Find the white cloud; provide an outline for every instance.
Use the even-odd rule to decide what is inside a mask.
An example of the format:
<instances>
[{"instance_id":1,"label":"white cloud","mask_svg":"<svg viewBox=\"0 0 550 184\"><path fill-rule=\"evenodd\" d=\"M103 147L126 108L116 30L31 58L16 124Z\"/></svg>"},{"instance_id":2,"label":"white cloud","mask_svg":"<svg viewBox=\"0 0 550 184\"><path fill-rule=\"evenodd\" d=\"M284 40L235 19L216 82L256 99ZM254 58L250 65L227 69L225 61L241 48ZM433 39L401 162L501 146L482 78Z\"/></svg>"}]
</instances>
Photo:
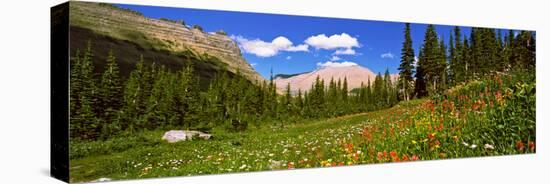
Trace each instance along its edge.
<instances>
[{"instance_id":1,"label":"white cloud","mask_svg":"<svg viewBox=\"0 0 550 184\"><path fill-rule=\"evenodd\" d=\"M251 63L251 67L252 65L253 67L259 65L256 63Z\"/></svg>"},{"instance_id":2,"label":"white cloud","mask_svg":"<svg viewBox=\"0 0 550 184\"><path fill-rule=\"evenodd\" d=\"M356 54L355 50L351 49L352 48L349 48L345 49L341 49L337 50L332 54L335 55L354 55Z\"/></svg>"},{"instance_id":3,"label":"white cloud","mask_svg":"<svg viewBox=\"0 0 550 184\"><path fill-rule=\"evenodd\" d=\"M281 51L295 52L302 51L308 51L308 45L303 44L294 46L292 42L285 37L281 36L274 39L270 42L266 42L260 39L256 39L250 40L241 36L231 36L231 38L235 40L243 50L244 52L248 53L253 54L259 57L271 57L277 55Z\"/></svg>"},{"instance_id":4,"label":"white cloud","mask_svg":"<svg viewBox=\"0 0 550 184\"><path fill-rule=\"evenodd\" d=\"M288 48L284 50L286 51L294 52L301 51L309 51L309 46L305 44L300 44L300 45L288 47Z\"/></svg>"},{"instance_id":5,"label":"white cloud","mask_svg":"<svg viewBox=\"0 0 550 184\"><path fill-rule=\"evenodd\" d=\"M390 52L386 52L388 53L384 53L380 55L381 58L386 59L393 59L394 57L394 55Z\"/></svg>"},{"instance_id":6,"label":"white cloud","mask_svg":"<svg viewBox=\"0 0 550 184\"><path fill-rule=\"evenodd\" d=\"M339 35L338 34L332 35L328 37L324 34L320 34L316 36L312 36L306 39L304 42L309 45L317 49L324 49L329 50L333 49L344 48L349 49L353 47L359 47L359 42L358 44L357 38L352 37L345 33L343 33Z\"/></svg>"},{"instance_id":7,"label":"white cloud","mask_svg":"<svg viewBox=\"0 0 550 184\"><path fill-rule=\"evenodd\" d=\"M341 58L337 56L332 56L330 60L333 61L341 60Z\"/></svg>"},{"instance_id":8,"label":"white cloud","mask_svg":"<svg viewBox=\"0 0 550 184\"><path fill-rule=\"evenodd\" d=\"M413 66L416 67L417 67L418 63L418 59L419 60L417 56L415 56L414 59Z\"/></svg>"},{"instance_id":9,"label":"white cloud","mask_svg":"<svg viewBox=\"0 0 550 184\"><path fill-rule=\"evenodd\" d=\"M287 60L293 59L292 58L291 56L287 56L286 59Z\"/></svg>"},{"instance_id":10,"label":"white cloud","mask_svg":"<svg viewBox=\"0 0 550 184\"><path fill-rule=\"evenodd\" d=\"M327 61L323 63L319 62L318 61L317 66L322 67L343 67L354 66L358 65L357 63L348 61L341 62L337 62Z\"/></svg>"}]
</instances>

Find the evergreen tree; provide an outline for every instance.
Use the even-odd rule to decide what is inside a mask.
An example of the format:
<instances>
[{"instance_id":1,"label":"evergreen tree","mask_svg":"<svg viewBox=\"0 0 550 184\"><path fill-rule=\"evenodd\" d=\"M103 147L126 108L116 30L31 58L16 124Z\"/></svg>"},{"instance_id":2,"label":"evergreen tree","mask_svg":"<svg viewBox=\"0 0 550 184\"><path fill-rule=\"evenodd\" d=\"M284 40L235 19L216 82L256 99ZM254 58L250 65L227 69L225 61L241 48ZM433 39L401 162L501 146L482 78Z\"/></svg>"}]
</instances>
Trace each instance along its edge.
<instances>
[{"instance_id":1,"label":"evergreen tree","mask_svg":"<svg viewBox=\"0 0 550 184\"><path fill-rule=\"evenodd\" d=\"M482 41L482 36L480 28L475 28L475 27L471 29L470 44L470 60L469 64L470 64L469 68L471 72L469 73L473 78L477 78L483 70L484 67L482 61L483 49L481 39Z\"/></svg>"},{"instance_id":2,"label":"evergreen tree","mask_svg":"<svg viewBox=\"0 0 550 184\"><path fill-rule=\"evenodd\" d=\"M450 34L448 49L449 49L448 67L446 80L449 85L452 85L456 83L456 73L455 75L457 63L455 63L456 61L457 60L452 58L456 58L456 51L454 41L453 34Z\"/></svg>"},{"instance_id":3,"label":"evergreen tree","mask_svg":"<svg viewBox=\"0 0 550 184\"><path fill-rule=\"evenodd\" d=\"M447 88L447 80L448 72L447 74L448 66L446 49L443 38L442 38L439 45L440 46L439 57L438 69L440 70L440 74L438 78L439 78L438 83L438 87L437 85L438 90L436 91L441 92Z\"/></svg>"},{"instance_id":4,"label":"evergreen tree","mask_svg":"<svg viewBox=\"0 0 550 184\"><path fill-rule=\"evenodd\" d=\"M502 35L501 30L498 30L496 39L497 43L497 54L496 59L497 57L496 66L496 70L500 72L504 72L506 69L507 60L506 55L504 51L504 43L502 39Z\"/></svg>"},{"instance_id":5,"label":"evergreen tree","mask_svg":"<svg viewBox=\"0 0 550 184\"><path fill-rule=\"evenodd\" d=\"M522 70L532 68L534 68L536 64L536 52L535 54L536 41L535 37L532 32L528 31L522 31L517 34L513 40L513 56L512 61L516 70Z\"/></svg>"},{"instance_id":6,"label":"evergreen tree","mask_svg":"<svg viewBox=\"0 0 550 184\"><path fill-rule=\"evenodd\" d=\"M480 54L477 62L479 70L480 75L488 73L492 71L495 71L499 63L498 61L498 45L496 37L495 29L483 28L478 28L477 30L480 40L478 40L478 45L477 49L479 50Z\"/></svg>"},{"instance_id":7,"label":"evergreen tree","mask_svg":"<svg viewBox=\"0 0 550 184\"><path fill-rule=\"evenodd\" d=\"M297 115L304 115L300 112L303 111L304 105L304 99L303 99L301 90L299 88L298 93L298 94L296 98L295 97L295 102L297 109Z\"/></svg>"},{"instance_id":8,"label":"evergreen tree","mask_svg":"<svg viewBox=\"0 0 550 184\"><path fill-rule=\"evenodd\" d=\"M410 95L412 91L411 85L413 81L413 73L415 58L414 51L412 47L412 39L410 33L410 24L406 22L405 27L405 40L404 40L401 52L401 63L399 67L399 81L398 85L400 88L403 100L407 101L410 99Z\"/></svg>"},{"instance_id":9,"label":"evergreen tree","mask_svg":"<svg viewBox=\"0 0 550 184\"><path fill-rule=\"evenodd\" d=\"M348 88L347 77L344 77L344 81L342 87L342 93L341 91L342 96L342 100L345 104L348 100Z\"/></svg>"},{"instance_id":10,"label":"evergreen tree","mask_svg":"<svg viewBox=\"0 0 550 184\"><path fill-rule=\"evenodd\" d=\"M76 77L71 79L71 87L75 88L70 90L70 101L71 115L71 129L70 136L74 138L91 139L96 139L99 135L99 130L100 123L97 118L96 112L97 108L93 108L97 105L97 90L93 72L94 70L94 66L92 60L93 55L91 45L91 41L88 41L86 51L80 59L78 52L74 61L74 66L71 66L71 77Z\"/></svg>"},{"instance_id":11,"label":"evergreen tree","mask_svg":"<svg viewBox=\"0 0 550 184\"><path fill-rule=\"evenodd\" d=\"M424 42L422 46L422 55L420 55L418 64L422 71L421 71L426 81L429 88L428 88L430 92L436 92L438 84L441 80L442 74L444 67L441 62L442 61L441 56L441 49L439 41L437 34L433 25L429 25L425 34Z\"/></svg>"},{"instance_id":12,"label":"evergreen tree","mask_svg":"<svg viewBox=\"0 0 550 184\"><path fill-rule=\"evenodd\" d=\"M144 117L148 123L144 127L147 128L164 127L171 126L175 126L176 122L175 118L177 117L177 106L175 100L175 96L174 92L178 89L175 89L176 85L174 85L173 81L174 75L165 71L164 67L160 67L155 73L154 82L152 88L151 93L148 99Z\"/></svg>"},{"instance_id":13,"label":"evergreen tree","mask_svg":"<svg viewBox=\"0 0 550 184\"><path fill-rule=\"evenodd\" d=\"M131 72L124 89L124 98L123 96L124 104L121 112L122 120L120 120L128 123L122 128L131 131L133 131L143 125L143 121L139 117L145 113L145 107L141 104L145 104L144 87L142 81L145 76L145 69L143 57L141 55L140 60L136 65L136 69Z\"/></svg>"},{"instance_id":14,"label":"evergreen tree","mask_svg":"<svg viewBox=\"0 0 550 184\"><path fill-rule=\"evenodd\" d=\"M284 100L283 101L285 112L287 115L291 113L293 111L292 104L292 97L290 83L287 83L286 89L285 92Z\"/></svg>"},{"instance_id":15,"label":"evergreen tree","mask_svg":"<svg viewBox=\"0 0 550 184\"><path fill-rule=\"evenodd\" d=\"M70 59L72 59L70 65L70 90L69 94L70 102L70 116L71 118L76 117L76 112L78 111L76 110L80 108L80 97L83 90L82 82L81 67L82 67L80 55L80 51L78 50L77 49L75 56Z\"/></svg>"},{"instance_id":16,"label":"evergreen tree","mask_svg":"<svg viewBox=\"0 0 550 184\"><path fill-rule=\"evenodd\" d=\"M384 81L380 73L380 71L375 78L374 82L373 93L373 98L376 102L375 106L378 107L382 107L385 103L386 95L385 97L384 86Z\"/></svg>"},{"instance_id":17,"label":"evergreen tree","mask_svg":"<svg viewBox=\"0 0 550 184\"><path fill-rule=\"evenodd\" d=\"M102 127L104 132L108 134L115 132L119 129L119 125L115 122L113 122L117 120L117 113L122 103L121 98L122 91L119 74L119 68L115 57L111 49L108 55L106 67L102 75L98 90L99 92L99 105L101 109L99 116L103 121L105 125Z\"/></svg>"},{"instance_id":18,"label":"evergreen tree","mask_svg":"<svg viewBox=\"0 0 550 184\"><path fill-rule=\"evenodd\" d=\"M462 79L462 81L466 81L470 79L472 76L472 53L471 48L468 41L468 37L467 39L466 36L464 36L463 41L462 48L461 46L462 59L460 67L462 72L463 72Z\"/></svg>"},{"instance_id":19,"label":"evergreen tree","mask_svg":"<svg viewBox=\"0 0 550 184\"><path fill-rule=\"evenodd\" d=\"M366 96L365 94L367 106L367 110L371 110L368 108L371 108L373 104L374 98L372 92L371 83L370 76L367 81L368 81L367 83L366 92L365 90Z\"/></svg>"},{"instance_id":20,"label":"evergreen tree","mask_svg":"<svg viewBox=\"0 0 550 184\"><path fill-rule=\"evenodd\" d=\"M392 88L392 84L389 71L387 68L384 75L383 84L384 82L384 87L383 91L385 98L386 104L384 105L388 105L392 104L392 96L393 92Z\"/></svg>"},{"instance_id":21,"label":"evergreen tree","mask_svg":"<svg viewBox=\"0 0 550 184\"><path fill-rule=\"evenodd\" d=\"M313 112L314 117L322 117L320 116L325 114L322 112L325 106L324 82L319 78L321 77L317 76L314 84L313 85L309 98L310 102L311 109Z\"/></svg>"},{"instance_id":22,"label":"evergreen tree","mask_svg":"<svg viewBox=\"0 0 550 184\"><path fill-rule=\"evenodd\" d=\"M418 99L427 95L426 84L426 76L424 71L425 65L424 66L425 59L419 60L417 64L415 75L415 95ZM424 58L423 57L422 48L419 52L419 58Z\"/></svg>"}]
</instances>

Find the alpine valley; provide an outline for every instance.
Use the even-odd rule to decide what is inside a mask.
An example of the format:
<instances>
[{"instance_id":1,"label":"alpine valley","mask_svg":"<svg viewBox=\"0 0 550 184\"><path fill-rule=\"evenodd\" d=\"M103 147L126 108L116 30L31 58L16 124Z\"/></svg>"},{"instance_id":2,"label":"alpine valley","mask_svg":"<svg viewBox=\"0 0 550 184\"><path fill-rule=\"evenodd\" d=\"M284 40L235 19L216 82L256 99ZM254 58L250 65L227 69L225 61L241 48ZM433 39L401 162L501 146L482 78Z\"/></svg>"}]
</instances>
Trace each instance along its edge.
<instances>
[{"instance_id":1,"label":"alpine valley","mask_svg":"<svg viewBox=\"0 0 550 184\"><path fill-rule=\"evenodd\" d=\"M70 77L69 82L69 162L70 182L86 182L259 171L356 165L536 153L536 31L359 20L148 6L69 1L67 6L52 7L52 27L59 26L55 20L65 11L69 12Z\"/></svg>"}]
</instances>

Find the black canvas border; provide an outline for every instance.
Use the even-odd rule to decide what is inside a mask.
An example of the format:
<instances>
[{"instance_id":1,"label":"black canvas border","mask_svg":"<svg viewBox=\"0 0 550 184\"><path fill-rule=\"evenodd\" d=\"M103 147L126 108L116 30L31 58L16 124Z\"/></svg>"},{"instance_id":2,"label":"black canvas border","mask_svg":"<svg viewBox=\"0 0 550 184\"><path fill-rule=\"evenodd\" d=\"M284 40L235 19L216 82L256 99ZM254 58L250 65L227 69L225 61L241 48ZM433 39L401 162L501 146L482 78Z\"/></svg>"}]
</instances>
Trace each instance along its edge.
<instances>
[{"instance_id":1,"label":"black canvas border","mask_svg":"<svg viewBox=\"0 0 550 184\"><path fill-rule=\"evenodd\" d=\"M50 142L50 172L51 176L65 182L69 182L69 95L69 2L65 2L51 8L51 15L50 26L51 24L50 57L50 88L50 121Z\"/></svg>"}]
</instances>

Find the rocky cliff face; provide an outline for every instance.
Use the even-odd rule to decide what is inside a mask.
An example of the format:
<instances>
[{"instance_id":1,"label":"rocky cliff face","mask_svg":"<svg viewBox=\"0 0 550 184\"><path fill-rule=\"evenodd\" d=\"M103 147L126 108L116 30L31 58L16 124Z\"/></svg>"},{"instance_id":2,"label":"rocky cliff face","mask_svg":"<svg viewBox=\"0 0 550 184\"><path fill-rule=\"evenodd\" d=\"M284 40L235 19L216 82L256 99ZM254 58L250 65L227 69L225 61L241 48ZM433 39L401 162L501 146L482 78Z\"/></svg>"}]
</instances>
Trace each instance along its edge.
<instances>
[{"instance_id":1,"label":"rocky cliff face","mask_svg":"<svg viewBox=\"0 0 550 184\"><path fill-rule=\"evenodd\" d=\"M172 52L186 52L190 51L198 55L202 55L206 54L217 58L227 65L227 69L232 72L239 72L252 81L263 81L263 79L242 56L238 45L226 35L215 33L206 33L200 30L186 27L180 23L164 20L159 20L145 17L136 12L120 9L107 4L84 2L70 2L70 16L71 26L83 27L92 30L96 33L127 41L133 42L147 48L158 50L166 50Z\"/></svg>"}]
</instances>

